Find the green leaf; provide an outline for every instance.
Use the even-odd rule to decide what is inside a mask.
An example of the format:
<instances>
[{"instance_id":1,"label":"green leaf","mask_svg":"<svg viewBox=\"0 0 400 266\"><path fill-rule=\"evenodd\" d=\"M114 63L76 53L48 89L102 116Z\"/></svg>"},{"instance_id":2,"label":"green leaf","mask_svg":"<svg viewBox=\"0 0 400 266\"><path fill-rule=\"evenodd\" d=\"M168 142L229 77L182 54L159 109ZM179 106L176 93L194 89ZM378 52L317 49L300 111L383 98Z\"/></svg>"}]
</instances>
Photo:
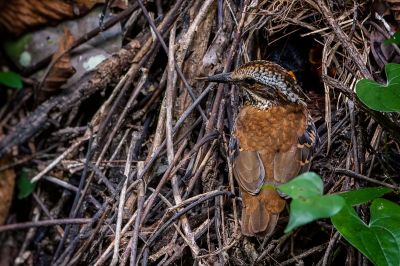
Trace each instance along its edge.
<instances>
[{"instance_id":1,"label":"green leaf","mask_svg":"<svg viewBox=\"0 0 400 266\"><path fill-rule=\"evenodd\" d=\"M387 85L379 84L372 80L363 79L358 81L356 85L356 93L360 100L366 105L370 108L377 111L388 112L396 112L400 111L400 64L390 63L385 65L385 70L387 78Z\"/></svg>"},{"instance_id":2,"label":"green leaf","mask_svg":"<svg viewBox=\"0 0 400 266\"><path fill-rule=\"evenodd\" d=\"M277 187L280 191L285 193L293 199L290 205L290 215L288 224L285 229L285 233L289 232L295 228L321 218L325 218L330 217L338 213L345 204L344 198L336 195L323 195L323 183L320 177L316 173L308 172L310 173L305 173L284 184Z\"/></svg>"},{"instance_id":3,"label":"green leaf","mask_svg":"<svg viewBox=\"0 0 400 266\"><path fill-rule=\"evenodd\" d=\"M316 196L308 198L303 199L293 200L290 205L290 215L288 224L285 229L285 233L287 233L298 227L321 218L327 218L332 216L338 213L344 205L344 200L340 196L334 195L329 195L325 196Z\"/></svg>"},{"instance_id":4,"label":"green leaf","mask_svg":"<svg viewBox=\"0 0 400 266\"><path fill-rule=\"evenodd\" d=\"M347 205L352 206L362 204L380 197L387 193L392 192L392 189L387 188L383 187L368 187L370 188L366 188L335 194L344 198L346 202Z\"/></svg>"},{"instance_id":5,"label":"green leaf","mask_svg":"<svg viewBox=\"0 0 400 266\"><path fill-rule=\"evenodd\" d=\"M288 195L294 199L298 199L304 197L304 196L308 197L313 196L322 195L323 191L323 184L322 180L318 174L312 172L308 172L303 174L284 184L278 186L278 189Z\"/></svg>"},{"instance_id":6,"label":"green leaf","mask_svg":"<svg viewBox=\"0 0 400 266\"><path fill-rule=\"evenodd\" d=\"M33 38L31 33L30 33L21 37L16 40L7 40L2 43L3 49L4 47L5 52L14 62L18 60L23 52L25 52L29 45L32 41Z\"/></svg>"},{"instance_id":7,"label":"green leaf","mask_svg":"<svg viewBox=\"0 0 400 266\"><path fill-rule=\"evenodd\" d=\"M400 32L396 32L395 34L394 32L394 35L388 39L384 41L384 44L400 44Z\"/></svg>"},{"instance_id":8,"label":"green leaf","mask_svg":"<svg viewBox=\"0 0 400 266\"><path fill-rule=\"evenodd\" d=\"M0 84L6 85L8 87L16 89L21 89L23 86L21 77L16 73L12 72L0 72Z\"/></svg>"},{"instance_id":9,"label":"green leaf","mask_svg":"<svg viewBox=\"0 0 400 266\"><path fill-rule=\"evenodd\" d=\"M375 199L372 204L370 210L370 223L367 225L360 219L355 211L351 206L347 205L337 214L331 218L333 224L343 237L355 247L377 266L390 265L396 266L400 264L400 206L390 201L383 199Z\"/></svg>"},{"instance_id":10,"label":"green leaf","mask_svg":"<svg viewBox=\"0 0 400 266\"><path fill-rule=\"evenodd\" d=\"M18 199L22 199L27 197L34 191L36 184L37 183L31 183L30 179L28 177L28 173L25 171L24 170L18 178L17 181L18 192L18 196L17 194Z\"/></svg>"}]
</instances>

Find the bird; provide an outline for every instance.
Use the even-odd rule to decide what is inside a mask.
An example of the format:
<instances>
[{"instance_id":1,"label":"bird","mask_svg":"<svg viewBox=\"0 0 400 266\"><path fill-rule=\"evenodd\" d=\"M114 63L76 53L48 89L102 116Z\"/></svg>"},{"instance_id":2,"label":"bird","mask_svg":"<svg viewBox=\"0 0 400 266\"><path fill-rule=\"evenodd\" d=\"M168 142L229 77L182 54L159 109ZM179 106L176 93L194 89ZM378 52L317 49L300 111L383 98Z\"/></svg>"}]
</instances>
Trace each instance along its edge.
<instances>
[{"instance_id":1,"label":"bird","mask_svg":"<svg viewBox=\"0 0 400 266\"><path fill-rule=\"evenodd\" d=\"M264 236L272 234L277 224L280 213L285 209L286 199L276 189L277 185L286 183L304 171L308 171L312 156L319 142L317 130L306 104L307 97L298 84L293 74L276 63L263 60L256 60L243 64L230 73L221 73L205 78L210 82L235 84L244 95L244 102L239 108L239 112L234 124L233 135L237 141L238 148L233 160L233 174L238 184L242 200L241 227L242 234L246 236Z\"/></svg>"}]
</instances>

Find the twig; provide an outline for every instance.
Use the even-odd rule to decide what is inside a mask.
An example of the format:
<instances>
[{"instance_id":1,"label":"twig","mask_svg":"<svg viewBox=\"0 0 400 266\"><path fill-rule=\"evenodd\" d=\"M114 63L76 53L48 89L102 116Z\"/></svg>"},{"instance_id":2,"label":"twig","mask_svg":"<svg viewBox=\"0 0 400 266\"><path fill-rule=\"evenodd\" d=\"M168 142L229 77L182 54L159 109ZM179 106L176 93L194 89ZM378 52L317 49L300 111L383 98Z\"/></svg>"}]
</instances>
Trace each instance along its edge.
<instances>
[{"instance_id":1,"label":"twig","mask_svg":"<svg viewBox=\"0 0 400 266\"><path fill-rule=\"evenodd\" d=\"M132 239L131 253L130 258L130 266L134 266L136 262L137 250L139 233L141 217L142 215L142 210L144 205L145 193L145 187L143 181L139 183L139 187L138 192L139 190L138 196L137 215L134 227ZM140 171L137 172L140 173Z\"/></svg>"},{"instance_id":2,"label":"twig","mask_svg":"<svg viewBox=\"0 0 400 266\"><path fill-rule=\"evenodd\" d=\"M331 239L330 240L327 248L324 255L323 259L322 266L326 266L328 265L328 261L330 253L331 253L332 249L337 241L341 236L339 232L335 232L335 233Z\"/></svg>"},{"instance_id":3,"label":"twig","mask_svg":"<svg viewBox=\"0 0 400 266\"><path fill-rule=\"evenodd\" d=\"M360 179L363 180L376 184L399 191L400 189L400 187L395 185L393 185L383 182L377 180L363 175L347 169L338 168L334 168L332 169L335 173L342 174L347 175L347 176Z\"/></svg>"},{"instance_id":4,"label":"twig","mask_svg":"<svg viewBox=\"0 0 400 266\"><path fill-rule=\"evenodd\" d=\"M117 219L115 236L115 240L114 251L111 263L110 264L111 266L115 266L118 262L119 256L119 248L121 237L121 233L122 219L124 211L125 202L127 186L129 180L127 178L124 183L120 194L119 201ZM132 154L134 146L136 139L134 136L134 131L132 134L130 145L128 151L127 159L125 167L124 174L125 176L129 176L130 172Z\"/></svg>"},{"instance_id":5,"label":"twig","mask_svg":"<svg viewBox=\"0 0 400 266\"><path fill-rule=\"evenodd\" d=\"M35 227L40 227L57 225L70 224L84 224L88 223L92 220L91 219L81 218L75 218L71 219L61 219L45 220L34 222L29 222L12 224L4 225L0 226L0 233L2 232L9 231L27 229Z\"/></svg>"},{"instance_id":6,"label":"twig","mask_svg":"<svg viewBox=\"0 0 400 266\"><path fill-rule=\"evenodd\" d=\"M166 211L171 212L183 207L184 206L205 196L215 193L219 192L221 190L215 190L211 191L196 195L192 197L182 201L180 204L176 204L176 205L170 207L170 208Z\"/></svg>"},{"instance_id":7,"label":"twig","mask_svg":"<svg viewBox=\"0 0 400 266\"><path fill-rule=\"evenodd\" d=\"M358 154L358 148L360 144L357 142L356 129L355 113L354 102L350 100L348 102L348 106L350 115L351 135L352 150L353 156L353 162L354 168L356 173L360 173L360 162Z\"/></svg>"},{"instance_id":8,"label":"twig","mask_svg":"<svg viewBox=\"0 0 400 266\"><path fill-rule=\"evenodd\" d=\"M298 255L295 257L291 259L285 261L281 263L278 264L282 266L289 265L290 265L298 261L298 260L306 257L313 254L314 253L323 251L327 246L329 244L325 243L310 249L303 253Z\"/></svg>"}]
</instances>

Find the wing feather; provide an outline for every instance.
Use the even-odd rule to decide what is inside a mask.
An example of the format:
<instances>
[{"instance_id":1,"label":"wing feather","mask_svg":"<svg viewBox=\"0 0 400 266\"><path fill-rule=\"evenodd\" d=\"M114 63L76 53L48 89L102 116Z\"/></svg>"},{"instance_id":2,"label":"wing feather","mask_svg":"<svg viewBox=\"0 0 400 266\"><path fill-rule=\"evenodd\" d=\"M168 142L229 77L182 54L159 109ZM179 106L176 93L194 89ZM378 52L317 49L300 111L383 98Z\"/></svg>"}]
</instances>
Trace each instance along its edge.
<instances>
[{"instance_id":1,"label":"wing feather","mask_svg":"<svg viewBox=\"0 0 400 266\"><path fill-rule=\"evenodd\" d=\"M259 153L255 151L239 151L239 155L235 158L233 166L233 172L235 177L241 188L252 195L259 193L261 188L264 183L265 173L264 167L260 157Z\"/></svg>"},{"instance_id":2,"label":"wing feather","mask_svg":"<svg viewBox=\"0 0 400 266\"><path fill-rule=\"evenodd\" d=\"M314 152L317 146L318 146L319 140L316 128L313 122L309 122L304 132L298 139L297 145L292 146L288 151L275 153L273 168L274 172L274 180L278 183L285 183L298 175L298 174L309 170L310 162Z\"/></svg>"}]
</instances>

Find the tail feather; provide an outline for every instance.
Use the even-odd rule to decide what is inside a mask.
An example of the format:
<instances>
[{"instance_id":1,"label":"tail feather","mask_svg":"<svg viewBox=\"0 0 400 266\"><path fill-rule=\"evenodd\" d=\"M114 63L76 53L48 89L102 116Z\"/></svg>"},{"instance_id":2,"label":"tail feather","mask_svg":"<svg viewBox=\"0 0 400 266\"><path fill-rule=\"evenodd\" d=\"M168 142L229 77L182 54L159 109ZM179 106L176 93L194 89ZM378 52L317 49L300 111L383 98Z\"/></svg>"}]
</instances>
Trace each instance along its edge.
<instances>
[{"instance_id":1,"label":"tail feather","mask_svg":"<svg viewBox=\"0 0 400 266\"><path fill-rule=\"evenodd\" d=\"M242 217L242 234L249 236L253 236L257 235L259 236L266 235L272 233L277 223L279 217L280 211L281 213L285 206L285 201L281 198L276 190L270 189L262 189L259 194L255 195L251 195L245 191L241 191L242 193L243 206Z\"/></svg>"}]
</instances>

